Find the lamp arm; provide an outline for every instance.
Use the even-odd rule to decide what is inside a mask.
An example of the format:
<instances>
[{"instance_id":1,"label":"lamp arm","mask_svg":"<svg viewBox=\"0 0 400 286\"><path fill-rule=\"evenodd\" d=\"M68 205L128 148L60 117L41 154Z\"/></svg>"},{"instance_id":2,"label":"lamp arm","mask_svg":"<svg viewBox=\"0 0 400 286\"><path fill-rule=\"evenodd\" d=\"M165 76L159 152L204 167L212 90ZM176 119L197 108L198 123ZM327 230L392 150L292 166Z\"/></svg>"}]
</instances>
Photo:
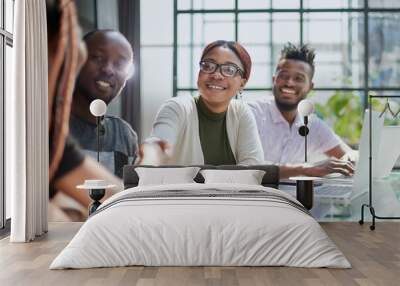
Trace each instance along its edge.
<instances>
[{"instance_id":1,"label":"lamp arm","mask_svg":"<svg viewBox=\"0 0 400 286\"><path fill-rule=\"evenodd\" d=\"M307 137L308 133L306 130L305 135L304 138L305 136L305 163L307 163ZM305 129L308 130L308 126L307 128L308 122L308 116L304 116L304 123Z\"/></svg>"},{"instance_id":2,"label":"lamp arm","mask_svg":"<svg viewBox=\"0 0 400 286\"><path fill-rule=\"evenodd\" d=\"M96 123L97 127L96 127L97 143L97 162L100 162L99 157L100 140L100 132L99 128L100 122L100 117L96 116Z\"/></svg>"}]
</instances>

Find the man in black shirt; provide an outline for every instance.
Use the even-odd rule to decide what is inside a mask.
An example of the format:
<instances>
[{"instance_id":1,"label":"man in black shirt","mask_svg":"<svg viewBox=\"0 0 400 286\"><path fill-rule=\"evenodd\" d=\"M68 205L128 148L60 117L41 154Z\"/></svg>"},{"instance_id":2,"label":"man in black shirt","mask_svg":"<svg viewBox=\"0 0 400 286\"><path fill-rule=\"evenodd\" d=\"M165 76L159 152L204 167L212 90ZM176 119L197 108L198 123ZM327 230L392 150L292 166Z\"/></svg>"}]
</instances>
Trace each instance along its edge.
<instances>
[{"instance_id":1,"label":"man in black shirt","mask_svg":"<svg viewBox=\"0 0 400 286\"><path fill-rule=\"evenodd\" d=\"M133 67L133 52L131 46L125 37L117 31L111 30L98 30L88 33L84 38L88 51L88 59L82 68L78 77L73 95L72 112L70 119L70 134L78 141L86 155L97 158L97 135L96 119L90 112L89 107L91 102L96 99L102 99L107 105L120 94L130 76L131 76ZM133 163L136 157L137 145L137 136L129 124L120 118L106 115L102 120L100 132L100 163L117 176L122 177L122 170L124 165Z\"/></svg>"}]
</instances>

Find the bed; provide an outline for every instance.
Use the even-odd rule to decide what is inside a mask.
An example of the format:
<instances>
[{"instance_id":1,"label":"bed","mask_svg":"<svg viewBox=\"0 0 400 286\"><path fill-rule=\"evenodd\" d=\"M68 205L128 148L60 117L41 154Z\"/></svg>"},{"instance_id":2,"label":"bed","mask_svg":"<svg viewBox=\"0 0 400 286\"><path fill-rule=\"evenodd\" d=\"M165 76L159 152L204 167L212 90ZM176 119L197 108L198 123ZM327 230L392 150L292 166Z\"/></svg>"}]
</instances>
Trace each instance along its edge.
<instances>
[{"instance_id":1,"label":"bed","mask_svg":"<svg viewBox=\"0 0 400 286\"><path fill-rule=\"evenodd\" d=\"M133 166L125 166L124 171L124 182L126 189L105 201L99 208L85 223L73 239L50 265L50 269L109 267L136 265L153 266L277 266L351 268L350 263L305 208L292 197L283 192L271 187L277 184L279 180L278 169L274 166L254 166L250 167L230 166L198 166L202 169L244 170L253 169L266 171L260 185L229 183L204 183L204 179L199 171L192 183L138 186L139 177Z\"/></svg>"}]
</instances>

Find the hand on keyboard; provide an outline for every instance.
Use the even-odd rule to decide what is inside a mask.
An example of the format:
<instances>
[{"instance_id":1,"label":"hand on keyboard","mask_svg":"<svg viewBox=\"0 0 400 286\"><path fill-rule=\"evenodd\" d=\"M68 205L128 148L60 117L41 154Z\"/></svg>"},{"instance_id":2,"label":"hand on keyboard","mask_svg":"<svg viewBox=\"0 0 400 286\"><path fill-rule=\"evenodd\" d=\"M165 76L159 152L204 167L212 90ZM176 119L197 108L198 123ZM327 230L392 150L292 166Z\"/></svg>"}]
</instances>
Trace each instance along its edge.
<instances>
[{"instance_id":1,"label":"hand on keyboard","mask_svg":"<svg viewBox=\"0 0 400 286\"><path fill-rule=\"evenodd\" d=\"M328 179L338 179L345 178L347 177L340 173L330 173L332 174L328 174L323 177L323 178Z\"/></svg>"},{"instance_id":2,"label":"hand on keyboard","mask_svg":"<svg viewBox=\"0 0 400 286\"><path fill-rule=\"evenodd\" d=\"M344 175L345 176L349 176L353 175L354 171L354 167L352 163L348 161L341 160L334 158L329 158L329 159L319 162L314 163L304 167L305 175L310 176L323 177L329 174L335 173L339 173Z\"/></svg>"}]
</instances>

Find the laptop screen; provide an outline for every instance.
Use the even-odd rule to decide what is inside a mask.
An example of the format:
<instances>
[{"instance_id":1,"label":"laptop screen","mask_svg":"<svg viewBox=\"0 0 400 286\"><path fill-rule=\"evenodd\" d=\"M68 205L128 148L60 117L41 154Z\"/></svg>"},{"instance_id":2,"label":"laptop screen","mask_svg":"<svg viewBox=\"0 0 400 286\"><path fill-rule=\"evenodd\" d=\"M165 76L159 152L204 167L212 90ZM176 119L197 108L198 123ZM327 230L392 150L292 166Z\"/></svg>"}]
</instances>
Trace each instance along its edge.
<instances>
[{"instance_id":1,"label":"laptop screen","mask_svg":"<svg viewBox=\"0 0 400 286\"><path fill-rule=\"evenodd\" d=\"M359 185L364 184L368 185L369 179L369 157L370 151L369 146L370 142L369 137L369 112L367 109L364 114L364 117L359 146L359 158L357 163L355 172L354 177L354 183ZM372 114L372 160L374 168L373 169L373 174L375 174L377 158L378 158L378 153L380 142L380 137L382 130L384 122L384 118L379 116L378 112L373 111Z\"/></svg>"},{"instance_id":2,"label":"laptop screen","mask_svg":"<svg viewBox=\"0 0 400 286\"><path fill-rule=\"evenodd\" d=\"M373 178L382 178L390 175L390 173L395 165L396 161L400 154L400 126L384 126L381 132L379 139L379 147L377 155L377 161L373 163L374 167L373 172Z\"/></svg>"},{"instance_id":3,"label":"laptop screen","mask_svg":"<svg viewBox=\"0 0 400 286\"><path fill-rule=\"evenodd\" d=\"M372 167L372 174L373 178L382 178L388 176L393 168L400 153L400 126L384 126L384 117L380 117L378 112L372 111ZM358 176L368 180L369 172L369 151L370 153L369 144L369 111L366 110L363 123L359 147L359 160L356 167L355 179Z\"/></svg>"}]
</instances>

